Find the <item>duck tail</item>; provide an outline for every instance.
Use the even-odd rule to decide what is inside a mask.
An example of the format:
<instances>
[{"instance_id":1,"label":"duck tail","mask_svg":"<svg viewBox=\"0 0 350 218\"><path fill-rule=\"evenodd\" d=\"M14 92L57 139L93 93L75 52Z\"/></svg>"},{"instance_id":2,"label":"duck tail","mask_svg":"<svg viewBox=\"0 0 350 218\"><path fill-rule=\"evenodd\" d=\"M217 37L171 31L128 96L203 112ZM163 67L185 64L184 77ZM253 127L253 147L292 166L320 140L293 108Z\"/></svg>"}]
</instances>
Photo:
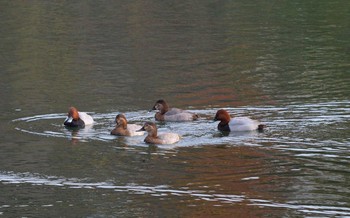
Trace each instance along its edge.
<instances>
[{"instance_id":1,"label":"duck tail","mask_svg":"<svg viewBox=\"0 0 350 218\"><path fill-rule=\"evenodd\" d=\"M266 127L266 125L264 124L259 124L258 127L257 131L258 130L259 131L263 131Z\"/></svg>"},{"instance_id":2,"label":"duck tail","mask_svg":"<svg viewBox=\"0 0 350 218\"><path fill-rule=\"evenodd\" d=\"M193 120L198 120L199 119L199 115L195 114L193 114Z\"/></svg>"}]
</instances>

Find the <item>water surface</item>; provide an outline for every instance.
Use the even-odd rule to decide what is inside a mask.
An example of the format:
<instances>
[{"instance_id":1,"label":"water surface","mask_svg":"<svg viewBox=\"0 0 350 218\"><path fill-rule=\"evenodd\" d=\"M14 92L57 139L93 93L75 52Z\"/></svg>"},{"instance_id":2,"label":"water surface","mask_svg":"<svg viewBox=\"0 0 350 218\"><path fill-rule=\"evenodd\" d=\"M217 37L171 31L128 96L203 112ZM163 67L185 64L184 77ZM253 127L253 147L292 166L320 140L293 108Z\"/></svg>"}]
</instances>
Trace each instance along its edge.
<instances>
[{"instance_id":1,"label":"water surface","mask_svg":"<svg viewBox=\"0 0 350 218\"><path fill-rule=\"evenodd\" d=\"M350 4L338 1L279 1L263 2L259 1L197 2L179 1L174 3L157 1L74 2L32 2L13 1L0 3L0 55L1 140L0 145L0 216L13 217L61 216L96 217L171 217L236 216L240 217L283 216L333 217L350 216L349 154L350 100L349 43L350 28L348 18ZM180 123L157 123L160 132L178 132L183 139L175 145L150 146L144 143L143 136L130 138L112 136L108 133L114 128L114 117L119 113L124 113L132 124L153 121L154 112L147 112L160 97L166 99L171 106L187 109L200 115L199 121ZM267 131L224 134L218 132L213 118L217 110L222 108L228 110L232 116L249 116L268 125ZM64 127L62 123L71 104L92 115L96 121L92 127L74 131Z\"/></svg>"}]
</instances>

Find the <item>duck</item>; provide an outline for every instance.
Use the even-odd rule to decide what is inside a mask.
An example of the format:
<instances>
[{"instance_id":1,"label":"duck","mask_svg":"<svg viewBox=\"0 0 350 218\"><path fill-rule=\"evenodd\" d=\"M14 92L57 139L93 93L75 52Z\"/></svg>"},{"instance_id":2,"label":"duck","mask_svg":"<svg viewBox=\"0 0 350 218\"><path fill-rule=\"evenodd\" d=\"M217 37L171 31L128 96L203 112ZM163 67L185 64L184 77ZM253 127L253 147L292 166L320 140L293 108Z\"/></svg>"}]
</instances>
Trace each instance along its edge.
<instances>
[{"instance_id":1,"label":"duck","mask_svg":"<svg viewBox=\"0 0 350 218\"><path fill-rule=\"evenodd\" d=\"M93 118L89 115L87 113L78 111L75 107L70 107L68 112L67 117L64 122L64 125L68 127L74 127L83 128L87 125L92 125L94 122Z\"/></svg>"},{"instance_id":2,"label":"duck","mask_svg":"<svg viewBox=\"0 0 350 218\"><path fill-rule=\"evenodd\" d=\"M229 132L250 131L258 130L261 131L267 126L259 122L248 117L237 117L231 118L231 117L227 111L223 109L219 109L221 110L218 110L215 116L214 121L221 121L218 125L218 130L220 131Z\"/></svg>"},{"instance_id":3,"label":"duck","mask_svg":"<svg viewBox=\"0 0 350 218\"><path fill-rule=\"evenodd\" d=\"M149 144L173 144L179 141L180 139L180 135L176 133L164 133L158 134L157 131L157 127L155 123L151 122L145 122L145 123L141 129L138 131L146 131L148 134L144 141L145 142Z\"/></svg>"},{"instance_id":4,"label":"duck","mask_svg":"<svg viewBox=\"0 0 350 218\"><path fill-rule=\"evenodd\" d=\"M160 121L191 121L196 120L200 117L198 115L185 110L180 109L176 108L170 108L168 104L162 99L161 99L159 100L158 100L150 111L154 110L158 110L157 111L155 115L155 120Z\"/></svg>"},{"instance_id":5,"label":"duck","mask_svg":"<svg viewBox=\"0 0 350 218\"><path fill-rule=\"evenodd\" d=\"M142 131L136 131L142 128L142 126L141 125L133 124L128 124L127 120L124 114L118 114L115 119L116 125L116 126L111 132L112 135L123 136L131 136L144 135L144 132Z\"/></svg>"}]
</instances>

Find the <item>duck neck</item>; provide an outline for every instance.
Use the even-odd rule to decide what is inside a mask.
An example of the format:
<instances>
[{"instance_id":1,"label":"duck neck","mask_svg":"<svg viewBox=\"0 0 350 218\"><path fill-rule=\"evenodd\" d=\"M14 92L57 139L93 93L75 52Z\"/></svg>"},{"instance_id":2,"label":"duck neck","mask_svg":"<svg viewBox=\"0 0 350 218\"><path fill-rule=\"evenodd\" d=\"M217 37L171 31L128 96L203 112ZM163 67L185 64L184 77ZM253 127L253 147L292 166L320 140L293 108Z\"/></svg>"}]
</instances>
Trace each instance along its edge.
<instances>
[{"instance_id":1,"label":"duck neck","mask_svg":"<svg viewBox=\"0 0 350 218\"><path fill-rule=\"evenodd\" d=\"M164 114L160 113L162 112L157 112L155 115L155 119L159 121L164 121Z\"/></svg>"},{"instance_id":2,"label":"duck neck","mask_svg":"<svg viewBox=\"0 0 350 218\"><path fill-rule=\"evenodd\" d=\"M130 136L130 132L126 129L124 129L124 128L120 126L116 126L116 128L111 131L111 134L114 135L126 136Z\"/></svg>"},{"instance_id":3,"label":"duck neck","mask_svg":"<svg viewBox=\"0 0 350 218\"><path fill-rule=\"evenodd\" d=\"M148 132L148 136L153 138L157 138L157 130L155 129L151 130L153 131Z\"/></svg>"},{"instance_id":4,"label":"duck neck","mask_svg":"<svg viewBox=\"0 0 350 218\"><path fill-rule=\"evenodd\" d=\"M221 122L218 124L218 129L221 131L230 131L229 124L230 119L224 119L219 121Z\"/></svg>"},{"instance_id":5,"label":"duck neck","mask_svg":"<svg viewBox=\"0 0 350 218\"><path fill-rule=\"evenodd\" d=\"M229 121L230 120L221 120L219 124L221 126L223 126L228 125Z\"/></svg>"},{"instance_id":6,"label":"duck neck","mask_svg":"<svg viewBox=\"0 0 350 218\"><path fill-rule=\"evenodd\" d=\"M221 131L230 131L230 129L228 123L224 123L220 122L218 125L218 129Z\"/></svg>"},{"instance_id":7,"label":"duck neck","mask_svg":"<svg viewBox=\"0 0 350 218\"><path fill-rule=\"evenodd\" d=\"M163 116L166 112L170 111L169 110L169 107L167 103L164 102L163 106L160 112Z\"/></svg>"},{"instance_id":8,"label":"duck neck","mask_svg":"<svg viewBox=\"0 0 350 218\"><path fill-rule=\"evenodd\" d=\"M117 124L116 128L118 128L126 130L127 128L127 122L124 121L126 120L122 120L121 122Z\"/></svg>"}]
</instances>

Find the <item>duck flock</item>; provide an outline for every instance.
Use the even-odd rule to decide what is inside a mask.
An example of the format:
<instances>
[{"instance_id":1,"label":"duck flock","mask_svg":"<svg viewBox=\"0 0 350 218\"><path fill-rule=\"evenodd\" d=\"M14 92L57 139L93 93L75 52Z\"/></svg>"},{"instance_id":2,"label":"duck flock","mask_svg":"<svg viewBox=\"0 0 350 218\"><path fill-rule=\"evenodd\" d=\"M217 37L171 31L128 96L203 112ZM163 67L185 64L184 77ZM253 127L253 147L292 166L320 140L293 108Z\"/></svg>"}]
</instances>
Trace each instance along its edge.
<instances>
[{"instance_id":1,"label":"duck flock","mask_svg":"<svg viewBox=\"0 0 350 218\"><path fill-rule=\"evenodd\" d=\"M158 133L155 122L145 122L143 126L135 124L129 124L124 114L118 114L115 119L116 124L115 128L111 132L112 135L132 137L133 136L140 136L147 132L147 135L143 141L149 144L173 144L181 140L181 136L177 133L169 132ZM221 109L216 112L216 114L213 121L220 121L218 125L218 130L224 132L256 131L261 131L267 126L255 120L251 119L248 117L231 117L226 110ZM175 122L188 122L200 119L197 114L184 110L176 108L170 108L166 101L161 99L156 102L151 111L156 110L155 119L156 121ZM94 123L94 121L92 117L86 113L78 111L75 107L70 107L66 118L63 124L68 128L83 128Z\"/></svg>"}]
</instances>

